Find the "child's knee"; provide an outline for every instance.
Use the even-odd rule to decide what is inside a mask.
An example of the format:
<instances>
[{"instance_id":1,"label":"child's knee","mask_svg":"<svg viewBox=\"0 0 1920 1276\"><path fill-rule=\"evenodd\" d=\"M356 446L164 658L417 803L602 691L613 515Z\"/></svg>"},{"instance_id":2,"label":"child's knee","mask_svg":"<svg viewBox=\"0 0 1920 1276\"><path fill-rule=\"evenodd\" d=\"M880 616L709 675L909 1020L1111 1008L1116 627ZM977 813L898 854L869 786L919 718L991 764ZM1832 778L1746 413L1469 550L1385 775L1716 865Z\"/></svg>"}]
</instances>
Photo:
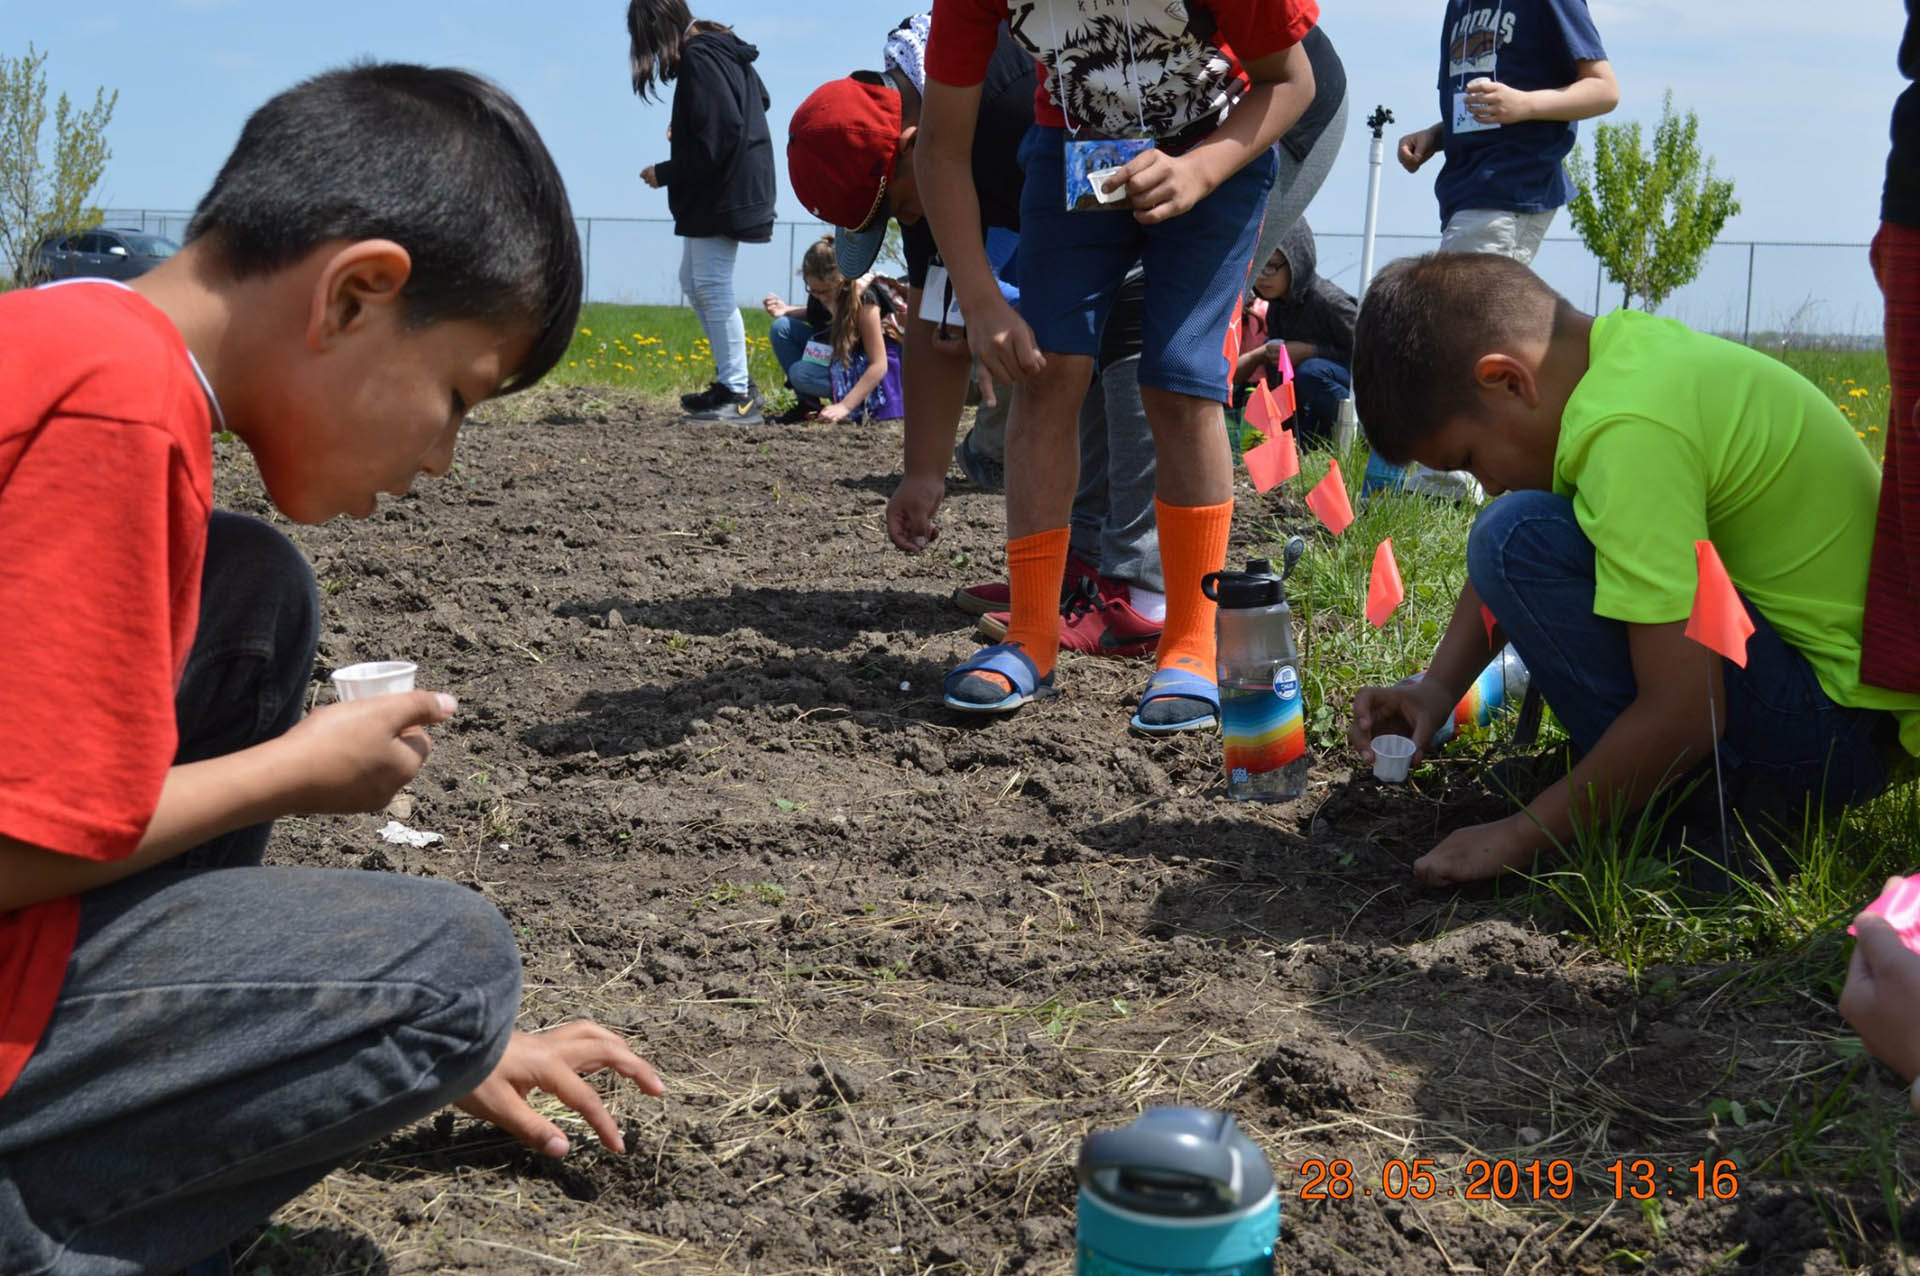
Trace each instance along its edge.
<instances>
[{"instance_id":1,"label":"child's knee","mask_svg":"<svg viewBox=\"0 0 1920 1276\"><path fill-rule=\"evenodd\" d=\"M1564 538L1569 531L1573 536L1585 538L1573 514L1571 502L1548 491L1516 491L1505 494L1485 506L1477 516L1468 537L1466 556L1469 580L1482 597L1503 591L1511 575L1517 543L1523 538L1543 543Z\"/></svg>"}]
</instances>

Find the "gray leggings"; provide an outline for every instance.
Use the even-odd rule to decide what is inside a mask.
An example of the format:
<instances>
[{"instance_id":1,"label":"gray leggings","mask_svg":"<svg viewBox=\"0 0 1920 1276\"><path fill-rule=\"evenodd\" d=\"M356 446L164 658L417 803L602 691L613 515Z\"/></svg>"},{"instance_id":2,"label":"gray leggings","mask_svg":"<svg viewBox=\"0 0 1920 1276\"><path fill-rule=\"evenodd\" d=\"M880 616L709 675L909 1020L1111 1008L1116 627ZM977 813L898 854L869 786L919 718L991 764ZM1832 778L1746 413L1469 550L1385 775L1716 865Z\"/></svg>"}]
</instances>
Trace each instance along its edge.
<instances>
[{"instance_id":1,"label":"gray leggings","mask_svg":"<svg viewBox=\"0 0 1920 1276\"><path fill-rule=\"evenodd\" d=\"M1250 298L1253 277L1277 247L1281 238L1303 214L1327 178L1343 142L1349 118L1349 98L1343 96L1333 116L1303 159L1296 160L1284 146L1279 147L1279 169L1270 197L1263 227L1253 256L1247 291Z\"/></svg>"}]
</instances>

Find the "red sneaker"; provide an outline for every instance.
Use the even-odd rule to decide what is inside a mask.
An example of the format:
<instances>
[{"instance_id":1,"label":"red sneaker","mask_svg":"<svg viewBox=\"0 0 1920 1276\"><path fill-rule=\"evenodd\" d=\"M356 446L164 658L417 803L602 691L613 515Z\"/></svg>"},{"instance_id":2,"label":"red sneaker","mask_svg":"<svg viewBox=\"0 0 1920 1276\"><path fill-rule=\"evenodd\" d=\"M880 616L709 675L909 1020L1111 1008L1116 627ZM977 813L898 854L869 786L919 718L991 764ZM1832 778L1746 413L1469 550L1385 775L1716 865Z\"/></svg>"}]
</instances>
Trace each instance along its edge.
<instances>
[{"instance_id":1,"label":"red sneaker","mask_svg":"<svg viewBox=\"0 0 1920 1276\"><path fill-rule=\"evenodd\" d=\"M1144 654L1155 650L1164 625L1144 618L1131 606L1129 585L1096 575L1085 579L1063 604L1060 619L1060 643L1063 650L1120 658ZM976 628L997 642L1003 639L1010 625L1010 612L983 614Z\"/></svg>"},{"instance_id":2,"label":"red sneaker","mask_svg":"<svg viewBox=\"0 0 1920 1276\"><path fill-rule=\"evenodd\" d=\"M993 612L1009 610L1011 603L1010 585L1004 581L992 581L956 589L951 599L961 611L974 616L983 616ZM1061 593L1061 600L1063 607L1081 579L1098 577L1097 570L1070 555L1067 560Z\"/></svg>"}]
</instances>

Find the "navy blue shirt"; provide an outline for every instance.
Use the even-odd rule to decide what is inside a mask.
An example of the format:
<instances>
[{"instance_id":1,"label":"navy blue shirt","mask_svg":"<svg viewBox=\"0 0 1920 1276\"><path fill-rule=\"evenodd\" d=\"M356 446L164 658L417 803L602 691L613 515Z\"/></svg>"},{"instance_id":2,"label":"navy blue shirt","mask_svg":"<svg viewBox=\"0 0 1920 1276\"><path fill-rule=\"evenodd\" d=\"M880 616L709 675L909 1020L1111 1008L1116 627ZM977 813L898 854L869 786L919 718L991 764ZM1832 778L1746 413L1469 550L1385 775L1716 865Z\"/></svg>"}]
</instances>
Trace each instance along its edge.
<instances>
[{"instance_id":1,"label":"navy blue shirt","mask_svg":"<svg viewBox=\"0 0 1920 1276\"><path fill-rule=\"evenodd\" d=\"M1576 141L1572 122L1533 120L1513 125L1456 130L1456 100L1470 82L1486 77L1521 90L1562 89L1578 78L1577 62L1605 60L1606 54L1584 0L1449 0L1441 42L1439 89L1445 163L1436 185L1442 225L1463 208L1534 212L1556 209L1571 199L1571 188L1562 163Z\"/></svg>"}]
</instances>

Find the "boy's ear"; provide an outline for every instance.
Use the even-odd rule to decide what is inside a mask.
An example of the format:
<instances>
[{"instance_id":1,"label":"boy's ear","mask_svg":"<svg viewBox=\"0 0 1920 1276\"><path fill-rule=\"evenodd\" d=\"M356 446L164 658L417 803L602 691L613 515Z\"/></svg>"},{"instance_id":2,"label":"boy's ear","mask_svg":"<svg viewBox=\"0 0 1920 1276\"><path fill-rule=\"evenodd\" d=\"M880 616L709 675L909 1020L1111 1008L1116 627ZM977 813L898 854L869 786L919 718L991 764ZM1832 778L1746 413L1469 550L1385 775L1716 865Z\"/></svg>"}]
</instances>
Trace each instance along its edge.
<instances>
[{"instance_id":1,"label":"boy's ear","mask_svg":"<svg viewBox=\"0 0 1920 1276\"><path fill-rule=\"evenodd\" d=\"M320 350L357 328L375 308L397 304L411 272L411 256L404 247L388 239L372 239L353 242L324 257L314 282L307 334L310 345Z\"/></svg>"},{"instance_id":2,"label":"boy's ear","mask_svg":"<svg viewBox=\"0 0 1920 1276\"><path fill-rule=\"evenodd\" d=\"M1528 408L1538 407L1541 401L1535 369L1524 360L1503 352L1489 352L1476 360L1474 371L1475 384L1481 389L1498 395L1515 397Z\"/></svg>"},{"instance_id":3,"label":"boy's ear","mask_svg":"<svg viewBox=\"0 0 1920 1276\"><path fill-rule=\"evenodd\" d=\"M896 165L901 161L905 160L917 141L918 129L917 124L907 124L902 129L898 139Z\"/></svg>"}]
</instances>

